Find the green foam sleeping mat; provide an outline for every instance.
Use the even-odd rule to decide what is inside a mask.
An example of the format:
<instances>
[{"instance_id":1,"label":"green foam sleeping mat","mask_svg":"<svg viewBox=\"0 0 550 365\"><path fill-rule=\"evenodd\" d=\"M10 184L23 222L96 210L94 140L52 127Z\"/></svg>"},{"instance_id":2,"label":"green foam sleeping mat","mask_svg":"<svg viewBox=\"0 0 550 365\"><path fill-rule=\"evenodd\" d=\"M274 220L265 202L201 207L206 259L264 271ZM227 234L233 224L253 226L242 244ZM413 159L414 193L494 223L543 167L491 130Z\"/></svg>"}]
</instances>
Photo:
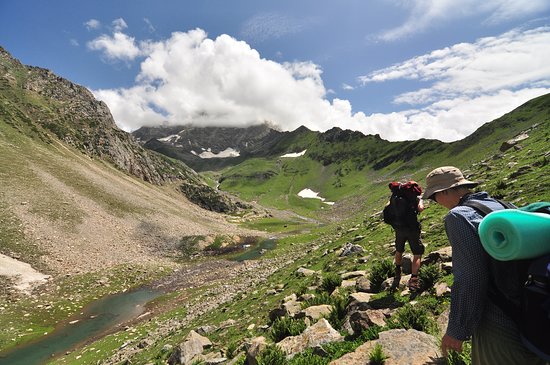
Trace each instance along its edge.
<instances>
[{"instance_id":1,"label":"green foam sleeping mat","mask_svg":"<svg viewBox=\"0 0 550 365\"><path fill-rule=\"evenodd\" d=\"M509 209L496 211L489 214L484 218L480 224L478 229L481 241L485 250L494 258L501 261L505 261L521 259L527 259L550 253L550 214L534 212L536 210L549 207L550 203L543 203L535 203L519 209Z\"/></svg>"}]
</instances>

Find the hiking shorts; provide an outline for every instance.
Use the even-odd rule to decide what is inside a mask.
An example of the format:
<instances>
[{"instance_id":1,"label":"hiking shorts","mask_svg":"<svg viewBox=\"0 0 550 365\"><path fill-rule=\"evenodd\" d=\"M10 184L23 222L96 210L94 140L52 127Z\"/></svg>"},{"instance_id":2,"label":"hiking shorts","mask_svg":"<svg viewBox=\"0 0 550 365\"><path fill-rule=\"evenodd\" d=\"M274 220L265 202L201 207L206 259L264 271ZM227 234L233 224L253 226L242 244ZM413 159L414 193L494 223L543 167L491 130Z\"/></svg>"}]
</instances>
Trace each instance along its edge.
<instances>
[{"instance_id":1,"label":"hiking shorts","mask_svg":"<svg viewBox=\"0 0 550 365\"><path fill-rule=\"evenodd\" d=\"M424 245L422 244L420 227L414 228L403 227L401 228L395 229L396 236L395 243L395 248L397 252L403 253L405 250L405 244L408 240L413 255L421 255L424 253L425 249Z\"/></svg>"}]
</instances>

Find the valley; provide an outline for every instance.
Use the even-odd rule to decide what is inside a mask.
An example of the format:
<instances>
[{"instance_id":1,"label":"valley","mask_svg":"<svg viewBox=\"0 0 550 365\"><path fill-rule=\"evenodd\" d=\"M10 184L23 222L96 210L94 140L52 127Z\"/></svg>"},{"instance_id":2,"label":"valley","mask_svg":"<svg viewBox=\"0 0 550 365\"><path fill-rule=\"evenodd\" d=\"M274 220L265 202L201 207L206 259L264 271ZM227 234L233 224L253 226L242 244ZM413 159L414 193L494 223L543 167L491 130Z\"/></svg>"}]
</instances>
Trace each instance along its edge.
<instances>
[{"instance_id":1,"label":"valley","mask_svg":"<svg viewBox=\"0 0 550 365\"><path fill-rule=\"evenodd\" d=\"M5 357L15 349L32 352L33 343L89 317L87 309L97 301L142 290L155 290L155 296L138 303L144 309L62 349L54 356L36 360L35 364L280 364L364 364L374 345L403 338L429 345L403 349L443 360L437 346L448 311L452 278L449 249L442 221L445 209L431 201L419 218L426 247L422 276L425 286L419 295L409 292L403 283L391 282L394 232L379 216L389 196L388 181L416 180L423 186L427 172L440 165L455 165L481 184L479 188L519 206L538 201L550 201L549 184L550 95L539 97L485 125L461 141L446 143L435 140L393 142L336 127L321 134L303 127L283 133L266 124L248 129L180 126L144 128L131 135L117 128L106 106L94 99L90 92L43 69L22 65L2 49L0 61L0 255L0 327L0 364L11 363ZM303 334L318 329L332 335L302 346ZM469 363L467 358L454 355L447 362L453 364ZM403 356L386 345L385 349L395 360ZM245 252L252 256L236 261L233 254ZM250 251L267 239L273 240L261 250ZM16 276L22 273L37 275L35 281ZM29 264L31 269L15 269L21 262ZM18 287L19 279L33 286ZM213 156L231 148L232 154ZM198 340L200 349L188 350Z\"/></svg>"}]
</instances>

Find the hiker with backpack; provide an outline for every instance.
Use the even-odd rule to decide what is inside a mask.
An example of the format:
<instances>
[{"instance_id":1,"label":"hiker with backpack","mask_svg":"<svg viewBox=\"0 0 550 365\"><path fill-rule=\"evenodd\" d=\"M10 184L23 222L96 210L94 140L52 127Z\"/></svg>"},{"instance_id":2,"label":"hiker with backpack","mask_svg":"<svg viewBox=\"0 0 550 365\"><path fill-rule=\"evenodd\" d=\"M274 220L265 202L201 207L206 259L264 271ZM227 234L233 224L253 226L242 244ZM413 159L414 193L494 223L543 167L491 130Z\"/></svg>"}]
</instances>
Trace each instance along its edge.
<instances>
[{"instance_id":1,"label":"hiker with backpack","mask_svg":"<svg viewBox=\"0 0 550 365\"><path fill-rule=\"evenodd\" d=\"M415 181L409 181L405 183L393 182L389 183L391 194L389 201L383 211L383 216L384 222L391 225L395 231L395 280L399 280L401 276L401 268L403 253L405 249L405 244L408 240L413 256L411 271L411 277L407 285L411 291L417 291L420 287L418 273L421 261L421 257L424 252L424 246L421 240L421 228L417 216L424 208L421 197L422 189Z\"/></svg>"},{"instance_id":2,"label":"hiker with backpack","mask_svg":"<svg viewBox=\"0 0 550 365\"><path fill-rule=\"evenodd\" d=\"M488 255L482 245L478 232L478 227L484 215L476 206L480 205L492 211L510 208L505 204L492 198L485 192L472 193L471 189L479 184L466 179L457 167L445 166L433 170L426 177L426 190L423 197L434 201L450 210L444 219L447 236L452 247L452 255L454 279L451 294L451 304L447 330L442 339L441 348L445 357L450 349L461 353L463 342L471 338L472 344L471 358L474 365L539 364L547 363L529 350L521 341L519 327L509 315L501 308L503 300L496 300L494 285L497 262Z\"/></svg>"}]
</instances>

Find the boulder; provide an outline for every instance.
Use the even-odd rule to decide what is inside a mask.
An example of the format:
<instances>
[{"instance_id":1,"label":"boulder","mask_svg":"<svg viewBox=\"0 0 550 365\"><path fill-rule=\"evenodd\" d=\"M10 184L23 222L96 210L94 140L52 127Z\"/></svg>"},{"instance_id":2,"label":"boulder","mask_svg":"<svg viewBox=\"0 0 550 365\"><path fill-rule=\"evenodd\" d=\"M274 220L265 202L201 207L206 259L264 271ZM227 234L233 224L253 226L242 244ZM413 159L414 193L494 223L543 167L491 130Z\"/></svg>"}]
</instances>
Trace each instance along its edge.
<instances>
[{"instance_id":1,"label":"boulder","mask_svg":"<svg viewBox=\"0 0 550 365\"><path fill-rule=\"evenodd\" d=\"M317 273L316 271L308 269L301 267L297 269L296 273L300 276L308 277L313 276Z\"/></svg>"},{"instance_id":2,"label":"boulder","mask_svg":"<svg viewBox=\"0 0 550 365\"><path fill-rule=\"evenodd\" d=\"M278 318L286 316L293 317L301 311L301 304L297 300L297 298L295 294L292 295L285 298L283 303L277 308L273 309L269 314L270 321L273 322Z\"/></svg>"},{"instance_id":3,"label":"boulder","mask_svg":"<svg viewBox=\"0 0 550 365\"><path fill-rule=\"evenodd\" d=\"M429 253L422 261L422 265L435 264L433 263L442 262L440 263L449 262L452 260L452 250L451 246L448 246L436 251Z\"/></svg>"},{"instance_id":4,"label":"boulder","mask_svg":"<svg viewBox=\"0 0 550 365\"><path fill-rule=\"evenodd\" d=\"M382 290L403 290L407 288L407 284L409 280L411 277L410 273L409 275L401 276L397 282L395 278L389 278L384 281L381 286Z\"/></svg>"},{"instance_id":5,"label":"boulder","mask_svg":"<svg viewBox=\"0 0 550 365\"><path fill-rule=\"evenodd\" d=\"M380 326L384 326L386 323L386 319L390 313L390 309L372 309L362 310L352 309L347 315L344 321L343 328L351 335L359 335L365 330L375 325Z\"/></svg>"},{"instance_id":6,"label":"boulder","mask_svg":"<svg viewBox=\"0 0 550 365\"><path fill-rule=\"evenodd\" d=\"M203 352L203 345L202 341L198 338L192 338L188 339L179 345L175 347L173 351L168 360L168 365L188 365L194 363Z\"/></svg>"},{"instance_id":7,"label":"boulder","mask_svg":"<svg viewBox=\"0 0 550 365\"><path fill-rule=\"evenodd\" d=\"M437 283L434 288L435 289L435 293L437 297L440 297L451 291L451 290L447 284L448 283L442 282L438 283Z\"/></svg>"},{"instance_id":8,"label":"boulder","mask_svg":"<svg viewBox=\"0 0 550 365\"><path fill-rule=\"evenodd\" d=\"M366 271L364 270L357 270L359 271L348 272L341 274L341 278L344 280L352 279L353 278L362 277L366 275Z\"/></svg>"},{"instance_id":9,"label":"boulder","mask_svg":"<svg viewBox=\"0 0 550 365\"><path fill-rule=\"evenodd\" d=\"M378 343L381 347L384 354L389 357L385 361L385 365L409 365L444 364L444 359L442 359L437 339L433 336L413 329L408 330L400 329L395 329L380 333L379 339L367 342L357 348L355 352L349 353L331 362L330 365L368 364L371 352Z\"/></svg>"},{"instance_id":10,"label":"boulder","mask_svg":"<svg viewBox=\"0 0 550 365\"><path fill-rule=\"evenodd\" d=\"M356 283L356 290L359 292L365 292L370 293L372 292L371 283L369 278L365 276L366 277L361 277L357 278Z\"/></svg>"},{"instance_id":11,"label":"boulder","mask_svg":"<svg viewBox=\"0 0 550 365\"><path fill-rule=\"evenodd\" d=\"M450 308L448 308L438 316L437 320L437 324L440 331L440 333L444 334L446 333L449 317L450 312Z\"/></svg>"},{"instance_id":12,"label":"boulder","mask_svg":"<svg viewBox=\"0 0 550 365\"><path fill-rule=\"evenodd\" d=\"M197 341L202 345L203 349L209 348L212 346L212 342L207 338L192 330L191 330L187 336L185 340L188 341Z\"/></svg>"},{"instance_id":13,"label":"boulder","mask_svg":"<svg viewBox=\"0 0 550 365\"><path fill-rule=\"evenodd\" d=\"M336 342L340 342L344 340L344 337L339 332L332 328L332 327L326 319L322 318L317 323L312 326L307 328L301 335L288 337L277 343L277 346L285 352L290 357L291 357L298 353L302 352L308 348L313 348L327 343Z\"/></svg>"},{"instance_id":14,"label":"boulder","mask_svg":"<svg viewBox=\"0 0 550 365\"><path fill-rule=\"evenodd\" d=\"M265 337L261 336L252 339L250 343L246 344L246 364L251 365L257 365L257 358L262 351L267 347L267 343Z\"/></svg>"},{"instance_id":15,"label":"boulder","mask_svg":"<svg viewBox=\"0 0 550 365\"><path fill-rule=\"evenodd\" d=\"M340 286L341 288L345 288L354 287L356 286L356 280L343 280Z\"/></svg>"},{"instance_id":16,"label":"boulder","mask_svg":"<svg viewBox=\"0 0 550 365\"><path fill-rule=\"evenodd\" d=\"M402 257L402 261L401 266L403 275L404 274L411 274L412 272L412 262L413 256L410 254L404 254Z\"/></svg>"},{"instance_id":17,"label":"boulder","mask_svg":"<svg viewBox=\"0 0 550 365\"><path fill-rule=\"evenodd\" d=\"M348 242L343 247L339 256L342 257L348 256L356 254L363 254L365 251L363 247L359 245L353 244Z\"/></svg>"},{"instance_id":18,"label":"boulder","mask_svg":"<svg viewBox=\"0 0 550 365\"><path fill-rule=\"evenodd\" d=\"M349 302L348 309L349 311L354 310L364 310L369 309L371 308L368 303L373 295L374 294L361 292L357 292L349 295Z\"/></svg>"},{"instance_id":19,"label":"boulder","mask_svg":"<svg viewBox=\"0 0 550 365\"><path fill-rule=\"evenodd\" d=\"M500 147L500 152L504 152L511 148L515 146L520 142L530 137L527 133L523 133L507 141L503 142L501 146Z\"/></svg>"},{"instance_id":20,"label":"boulder","mask_svg":"<svg viewBox=\"0 0 550 365\"><path fill-rule=\"evenodd\" d=\"M295 316L298 318L302 318L306 317L315 320L325 317L329 315L333 308L331 305L327 305L325 304L323 305L311 306L303 310Z\"/></svg>"}]
</instances>

